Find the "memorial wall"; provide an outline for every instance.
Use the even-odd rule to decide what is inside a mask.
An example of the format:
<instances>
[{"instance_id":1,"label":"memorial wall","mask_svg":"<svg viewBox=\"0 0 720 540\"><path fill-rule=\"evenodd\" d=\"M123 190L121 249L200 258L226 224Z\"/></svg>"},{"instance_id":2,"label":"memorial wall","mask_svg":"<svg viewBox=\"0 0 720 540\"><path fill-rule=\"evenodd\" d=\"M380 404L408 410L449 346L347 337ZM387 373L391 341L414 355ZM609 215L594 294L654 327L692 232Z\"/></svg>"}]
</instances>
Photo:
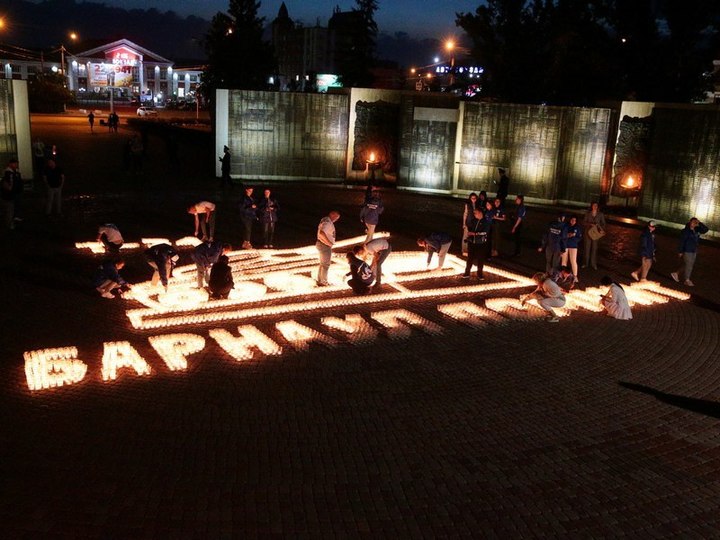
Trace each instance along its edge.
<instances>
[{"instance_id":1,"label":"memorial wall","mask_svg":"<svg viewBox=\"0 0 720 540\"><path fill-rule=\"evenodd\" d=\"M19 166L25 178L29 179L33 178L33 165L31 148L30 123L27 88L27 82L20 80L7 80L0 80L0 162L3 168L11 157L17 157L19 161Z\"/></svg>"},{"instance_id":2,"label":"memorial wall","mask_svg":"<svg viewBox=\"0 0 720 540\"><path fill-rule=\"evenodd\" d=\"M352 89L352 94L308 94L218 90L216 154L222 156L222 146L227 143L233 156L231 174L234 178L366 182L371 172L378 179L396 183L399 188L464 196L472 191L496 192L497 167L506 168L511 179L510 196L521 192L532 202L584 205L611 196L612 204L637 204L640 215L680 227L694 214L712 229L720 228L718 212L718 168L720 164L720 112L717 108L624 103L619 113L609 108L586 108L466 102L445 94ZM621 155L640 144L628 129L639 119L622 112L637 111L641 123L646 122L642 156ZM624 129L615 142L620 115ZM618 158L612 163L617 144ZM5 144L11 149L12 137Z\"/></svg>"},{"instance_id":3,"label":"memorial wall","mask_svg":"<svg viewBox=\"0 0 720 540\"><path fill-rule=\"evenodd\" d=\"M656 106L653 111L649 161L641 194L638 215L683 226L694 215L711 229L711 234L720 228L720 195L718 191L720 170L720 111L715 108L664 107Z\"/></svg>"}]
</instances>

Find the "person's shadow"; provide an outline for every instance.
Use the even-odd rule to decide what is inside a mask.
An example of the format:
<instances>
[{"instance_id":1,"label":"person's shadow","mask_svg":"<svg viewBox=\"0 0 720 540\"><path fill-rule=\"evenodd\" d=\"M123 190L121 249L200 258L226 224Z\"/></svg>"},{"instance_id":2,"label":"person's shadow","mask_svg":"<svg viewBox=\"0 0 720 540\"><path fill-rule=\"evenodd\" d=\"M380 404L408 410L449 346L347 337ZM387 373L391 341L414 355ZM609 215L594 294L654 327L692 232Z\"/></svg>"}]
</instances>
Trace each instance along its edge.
<instances>
[{"instance_id":1,"label":"person's shadow","mask_svg":"<svg viewBox=\"0 0 720 540\"><path fill-rule=\"evenodd\" d=\"M653 396L660 401L668 404L677 407L714 418L720 418L720 403L713 401L666 393L644 385L620 381L618 384L624 388Z\"/></svg>"}]
</instances>

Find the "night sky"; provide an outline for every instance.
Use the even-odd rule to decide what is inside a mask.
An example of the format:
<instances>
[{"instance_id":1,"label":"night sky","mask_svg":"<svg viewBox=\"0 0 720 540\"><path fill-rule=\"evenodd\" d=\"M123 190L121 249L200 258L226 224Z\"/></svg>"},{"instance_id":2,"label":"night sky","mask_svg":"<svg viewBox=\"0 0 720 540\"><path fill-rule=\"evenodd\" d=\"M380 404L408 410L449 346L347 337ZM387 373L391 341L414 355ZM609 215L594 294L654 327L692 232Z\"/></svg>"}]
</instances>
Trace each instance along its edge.
<instances>
[{"instance_id":1,"label":"night sky","mask_svg":"<svg viewBox=\"0 0 720 540\"><path fill-rule=\"evenodd\" d=\"M483 0L378 0L379 8L375 15L380 32L391 33L399 31L407 32L413 37L434 37L441 38L459 34L460 30L455 25L455 12L474 12ZM146 9L154 7L161 11L172 10L183 16L193 14L210 20L217 11L225 11L228 6L228 0L96 0L104 5L121 7L127 9L135 8ZM290 16L293 20L300 20L306 25L314 25L319 17L321 25L326 25L334 7L338 6L345 12L355 6L354 0L285 0ZM260 13L269 23L276 16L282 0L262 0Z\"/></svg>"}]
</instances>

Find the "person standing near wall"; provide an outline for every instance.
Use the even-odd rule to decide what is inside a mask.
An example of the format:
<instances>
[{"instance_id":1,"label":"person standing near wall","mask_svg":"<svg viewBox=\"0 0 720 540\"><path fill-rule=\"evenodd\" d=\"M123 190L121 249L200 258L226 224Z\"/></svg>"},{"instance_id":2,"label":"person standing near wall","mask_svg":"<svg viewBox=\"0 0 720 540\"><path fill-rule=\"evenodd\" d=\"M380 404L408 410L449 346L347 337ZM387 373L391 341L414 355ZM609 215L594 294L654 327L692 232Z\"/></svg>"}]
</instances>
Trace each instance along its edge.
<instances>
[{"instance_id":1,"label":"person standing near wall","mask_svg":"<svg viewBox=\"0 0 720 540\"><path fill-rule=\"evenodd\" d=\"M694 216L686 225L681 234L678 252L678 256L683 259L683 263L677 271L671 273L672 280L679 282L682 277L686 286L693 287L694 285L690 278L693 270L699 245L700 235L707 233L710 230Z\"/></svg>"},{"instance_id":2,"label":"person standing near wall","mask_svg":"<svg viewBox=\"0 0 720 540\"><path fill-rule=\"evenodd\" d=\"M492 243L491 250L491 257L498 257L500 251L502 235L502 229L506 220L506 214L503 206L504 202L501 199L497 198L493 202L494 206L492 230L491 231L491 238Z\"/></svg>"},{"instance_id":3,"label":"person standing near wall","mask_svg":"<svg viewBox=\"0 0 720 540\"><path fill-rule=\"evenodd\" d=\"M469 279L473 264L477 264L477 276L478 280L484 280L483 270L490 251L490 241L489 237L491 228L491 221L487 220L480 208L476 208L471 219L468 222L468 230L467 245L468 255L465 270L462 278Z\"/></svg>"},{"instance_id":4,"label":"person standing near wall","mask_svg":"<svg viewBox=\"0 0 720 540\"><path fill-rule=\"evenodd\" d=\"M641 266L630 274L637 281L647 281L647 276L655 259L655 254L656 250L655 243L655 222L651 220L643 231L640 238L640 243L639 252L641 259Z\"/></svg>"},{"instance_id":5,"label":"person standing near wall","mask_svg":"<svg viewBox=\"0 0 720 540\"><path fill-rule=\"evenodd\" d=\"M522 231L524 227L524 222L526 218L527 211L524 202L524 195L518 194L515 199L516 207L514 224L511 230L515 246L513 256L517 257L521 254L522 238Z\"/></svg>"},{"instance_id":6,"label":"person standing near wall","mask_svg":"<svg viewBox=\"0 0 720 540\"><path fill-rule=\"evenodd\" d=\"M583 228L585 232L584 241L584 262L581 268L586 268L590 263L593 269L597 269L597 253L600 240L606 234L606 223L604 215L599 209L599 203L592 202L589 210L586 211L583 221Z\"/></svg>"},{"instance_id":7,"label":"person standing near wall","mask_svg":"<svg viewBox=\"0 0 720 540\"><path fill-rule=\"evenodd\" d=\"M496 198L500 199L501 203L503 207L508 194L510 180L509 179L504 168L498 168L499 179L498 182L498 188Z\"/></svg>"},{"instance_id":8,"label":"person standing near wall","mask_svg":"<svg viewBox=\"0 0 720 540\"><path fill-rule=\"evenodd\" d=\"M218 159L221 163L221 183L223 187L227 185L227 186L232 187L232 182L230 174L231 166L231 154L227 145L223 146L223 155Z\"/></svg>"}]
</instances>

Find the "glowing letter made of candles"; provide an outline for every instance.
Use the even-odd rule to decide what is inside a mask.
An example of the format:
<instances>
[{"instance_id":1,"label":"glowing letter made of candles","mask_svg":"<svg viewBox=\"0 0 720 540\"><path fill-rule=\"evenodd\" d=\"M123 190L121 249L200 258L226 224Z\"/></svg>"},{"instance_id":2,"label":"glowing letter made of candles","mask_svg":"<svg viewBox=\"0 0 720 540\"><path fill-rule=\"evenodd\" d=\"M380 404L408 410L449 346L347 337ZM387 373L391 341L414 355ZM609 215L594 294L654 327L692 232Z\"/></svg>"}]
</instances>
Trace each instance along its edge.
<instances>
[{"instance_id":1,"label":"glowing letter made of candles","mask_svg":"<svg viewBox=\"0 0 720 540\"><path fill-rule=\"evenodd\" d=\"M266 355L280 355L283 349L276 343L255 327L251 325L238 326L239 337L234 336L228 331L221 329L213 329L209 331L210 337L214 339L222 349L237 361L249 360L253 358L254 350L258 350Z\"/></svg>"},{"instance_id":2,"label":"glowing letter made of candles","mask_svg":"<svg viewBox=\"0 0 720 540\"><path fill-rule=\"evenodd\" d=\"M349 314L343 319L333 316L321 318L322 324L327 327L344 332L347 338L351 343L356 344L368 343L374 341L379 333L374 329L358 314Z\"/></svg>"},{"instance_id":3,"label":"glowing letter made of candles","mask_svg":"<svg viewBox=\"0 0 720 540\"><path fill-rule=\"evenodd\" d=\"M105 342L102 363L102 374L103 380L116 379L118 369L128 367L133 368L138 375L150 374L150 367L144 359L130 343L125 340L120 342Z\"/></svg>"},{"instance_id":4,"label":"glowing letter made of candles","mask_svg":"<svg viewBox=\"0 0 720 540\"><path fill-rule=\"evenodd\" d=\"M503 323L505 321L498 313L477 305L471 302L461 302L457 303L438 305L437 310L445 315L475 328L480 328L486 326L490 323Z\"/></svg>"},{"instance_id":5,"label":"glowing letter made of candles","mask_svg":"<svg viewBox=\"0 0 720 540\"><path fill-rule=\"evenodd\" d=\"M371 313L371 317L387 329L387 334L390 339L405 339L409 337L411 332L410 326L414 326L426 333L435 335L443 333L442 327L416 314L404 309L399 309Z\"/></svg>"},{"instance_id":6,"label":"glowing letter made of candles","mask_svg":"<svg viewBox=\"0 0 720 540\"><path fill-rule=\"evenodd\" d=\"M24 352L26 380L30 390L36 390L74 384L82 380L87 372L87 365L77 358L78 352L76 347L65 347Z\"/></svg>"},{"instance_id":7,"label":"glowing letter made of candles","mask_svg":"<svg viewBox=\"0 0 720 540\"><path fill-rule=\"evenodd\" d=\"M205 339L201 336L195 334L185 333L178 333L166 335L149 337L149 342L172 371L187 369L187 356L198 352L204 349L205 345Z\"/></svg>"},{"instance_id":8,"label":"glowing letter made of candles","mask_svg":"<svg viewBox=\"0 0 720 540\"><path fill-rule=\"evenodd\" d=\"M275 325L278 330L289 343L297 350L304 351L308 349L311 342L315 342L320 343L330 348L334 347L339 343L333 338L323 334L306 326L300 324L293 320L279 322Z\"/></svg>"}]
</instances>

